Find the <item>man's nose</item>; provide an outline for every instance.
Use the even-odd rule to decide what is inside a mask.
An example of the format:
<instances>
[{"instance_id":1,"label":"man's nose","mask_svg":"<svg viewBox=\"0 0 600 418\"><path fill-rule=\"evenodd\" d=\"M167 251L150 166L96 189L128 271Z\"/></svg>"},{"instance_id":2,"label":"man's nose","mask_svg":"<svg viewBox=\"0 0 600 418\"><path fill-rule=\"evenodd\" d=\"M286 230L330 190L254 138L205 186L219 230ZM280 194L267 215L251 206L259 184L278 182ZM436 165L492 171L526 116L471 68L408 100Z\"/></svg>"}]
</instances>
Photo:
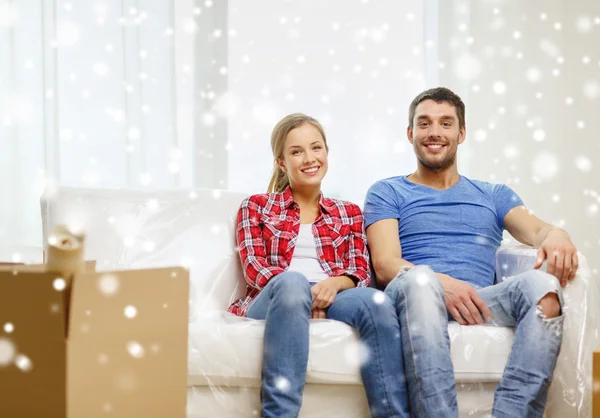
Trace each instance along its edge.
<instances>
[{"instance_id":1,"label":"man's nose","mask_svg":"<svg viewBox=\"0 0 600 418\"><path fill-rule=\"evenodd\" d=\"M441 128L439 125L435 124L431 124L428 131L428 136L431 137L440 137L441 135Z\"/></svg>"}]
</instances>

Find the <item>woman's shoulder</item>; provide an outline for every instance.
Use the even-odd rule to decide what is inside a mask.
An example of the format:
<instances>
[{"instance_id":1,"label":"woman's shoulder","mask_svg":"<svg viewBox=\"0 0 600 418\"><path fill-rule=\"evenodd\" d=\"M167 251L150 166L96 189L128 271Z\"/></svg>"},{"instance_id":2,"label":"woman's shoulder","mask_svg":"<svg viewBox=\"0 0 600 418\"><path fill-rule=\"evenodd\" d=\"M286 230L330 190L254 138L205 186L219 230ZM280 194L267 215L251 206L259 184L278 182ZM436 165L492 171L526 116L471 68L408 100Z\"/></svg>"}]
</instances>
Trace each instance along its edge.
<instances>
[{"instance_id":1,"label":"woman's shoulder","mask_svg":"<svg viewBox=\"0 0 600 418\"><path fill-rule=\"evenodd\" d=\"M276 202L278 202L282 197L282 193L262 193L258 194L255 194L248 197L241 202L241 207L248 207L253 206L264 207L268 205L271 206Z\"/></svg>"},{"instance_id":2,"label":"woman's shoulder","mask_svg":"<svg viewBox=\"0 0 600 418\"><path fill-rule=\"evenodd\" d=\"M356 203L345 200L338 199L332 198L324 198L326 204L331 207L335 207L339 209L342 208L347 212L352 213L350 214L362 213L360 206Z\"/></svg>"}]
</instances>

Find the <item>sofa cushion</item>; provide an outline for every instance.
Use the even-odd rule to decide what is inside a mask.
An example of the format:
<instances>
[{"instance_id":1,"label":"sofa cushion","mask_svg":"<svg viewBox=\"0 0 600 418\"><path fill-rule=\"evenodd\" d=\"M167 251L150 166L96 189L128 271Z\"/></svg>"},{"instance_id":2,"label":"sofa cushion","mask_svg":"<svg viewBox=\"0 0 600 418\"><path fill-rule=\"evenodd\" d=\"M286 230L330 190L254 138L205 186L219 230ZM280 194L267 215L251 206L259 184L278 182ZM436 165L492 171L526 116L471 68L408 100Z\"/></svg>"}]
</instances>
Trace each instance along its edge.
<instances>
[{"instance_id":1,"label":"sofa cushion","mask_svg":"<svg viewBox=\"0 0 600 418\"><path fill-rule=\"evenodd\" d=\"M260 386L261 366L264 326L264 321L237 317L225 312L202 317L190 325L189 356L189 385L199 385ZM500 380L510 351L513 339L513 331L509 328L486 326L461 326L453 321L449 326L452 355L457 380L473 382L496 382ZM327 320L311 320L310 331L309 356L306 383L334 384L361 384L358 357L359 346L357 335L351 327L339 321Z\"/></svg>"}]
</instances>

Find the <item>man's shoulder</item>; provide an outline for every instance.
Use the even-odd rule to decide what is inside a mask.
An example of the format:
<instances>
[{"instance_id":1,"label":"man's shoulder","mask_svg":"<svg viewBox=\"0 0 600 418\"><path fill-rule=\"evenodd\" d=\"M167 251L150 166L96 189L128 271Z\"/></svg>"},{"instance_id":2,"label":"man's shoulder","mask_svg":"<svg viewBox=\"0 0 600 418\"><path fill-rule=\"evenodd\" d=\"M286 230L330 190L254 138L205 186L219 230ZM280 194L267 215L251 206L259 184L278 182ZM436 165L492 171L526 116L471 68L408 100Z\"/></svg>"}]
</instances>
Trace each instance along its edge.
<instances>
[{"instance_id":1,"label":"man's shoulder","mask_svg":"<svg viewBox=\"0 0 600 418\"><path fill-rule=\"evenodd\" d=\"M497 190L507 188L509 187L502 183L494 183L476 179L472 179L465 176L461 176L463 179L477 189L485 193L492 193Z\"/></svg>"},{"instance_id":2,"label":"man's shoulder","mask_svg":"<svg viewBox=\"0 0 600 418\"><path fill-rule=\"evenodd\" d=\"M406 175L401 175L399 176L395 176L382 179L377 181L371 185L370 190L393 190L398 192L402 190L406 187Z\"/></svg>"}]
</instances>

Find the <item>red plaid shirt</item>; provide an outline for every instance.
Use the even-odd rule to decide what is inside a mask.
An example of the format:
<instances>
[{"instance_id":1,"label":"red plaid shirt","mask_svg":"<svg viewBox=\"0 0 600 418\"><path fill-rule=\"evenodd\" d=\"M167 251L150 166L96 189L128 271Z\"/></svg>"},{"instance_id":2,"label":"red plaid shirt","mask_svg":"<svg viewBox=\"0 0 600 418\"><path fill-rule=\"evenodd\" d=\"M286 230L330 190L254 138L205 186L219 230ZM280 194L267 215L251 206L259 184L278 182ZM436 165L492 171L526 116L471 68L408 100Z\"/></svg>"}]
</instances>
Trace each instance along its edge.
<instances>
[{"instance_id":1,"label":"red plaid shirt","mask_svg":"<svg viewBox=\"0 0 600 418\"><path fill-rule=\"evenodd\" d=\"M238 212L237 221L237 239L241 261L247 285L245 296L231 304L228 311L240 316L245 316L248 306L272 278L283 272L289 267L300 227L300 210L298 205L293 199L289 186L284 192L254 195L244 200ZM328 276L347 276L354 280L358 287L367 287L370 283L369 261L362 213L359 207L353 203L324 198L322 194L319 202L320 214L314 222L313 232L316 228L316 246L321 266Z\"/></svg>"}]
</instances>

